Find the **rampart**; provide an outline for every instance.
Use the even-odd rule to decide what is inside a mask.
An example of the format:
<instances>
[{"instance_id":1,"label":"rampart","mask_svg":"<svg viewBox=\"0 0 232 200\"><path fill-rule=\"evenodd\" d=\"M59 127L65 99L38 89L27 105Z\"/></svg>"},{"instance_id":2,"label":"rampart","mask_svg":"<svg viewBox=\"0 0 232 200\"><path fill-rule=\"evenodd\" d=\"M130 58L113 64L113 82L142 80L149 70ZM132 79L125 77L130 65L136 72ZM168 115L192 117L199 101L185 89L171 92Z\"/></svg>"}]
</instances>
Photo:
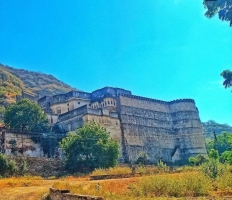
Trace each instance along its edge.
<instances>
[{"instance_id":1,"label":"rampart","mask_svg":"<svg viewBox=\"0 0 232 200\"><path fill-rule=\"evenodd\" d=\"M193 156L199 154L206 154L202 125L201 125L197 108L196 108L194 100L190 99L182 99L168 102L131 95L120 95L118 98L118 109L122 130L122 138L124 145L123 153L127 161L134 162L137 160L141 152L146 153L151 162L155 163L160 159L168 163L186 162L190 156Z\"/></svg>"}]
</instances>

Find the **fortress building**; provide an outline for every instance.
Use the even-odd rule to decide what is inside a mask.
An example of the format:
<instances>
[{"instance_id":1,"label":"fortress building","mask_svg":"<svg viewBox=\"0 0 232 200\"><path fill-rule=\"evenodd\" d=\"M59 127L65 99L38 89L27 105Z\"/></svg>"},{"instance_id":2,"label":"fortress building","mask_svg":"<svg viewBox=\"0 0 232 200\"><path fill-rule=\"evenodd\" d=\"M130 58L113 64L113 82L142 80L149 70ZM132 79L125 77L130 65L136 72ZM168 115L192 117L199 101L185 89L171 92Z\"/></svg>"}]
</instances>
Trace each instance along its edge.
<instances>
[{"instance_id":1,"label":"fortress building","mask_svg":"<svg viewBox=\"0 0 232 200\"><path fill-rule=\"evenodd\" d=\"M178 163L185 163L190 156L195 156L198 154L206 155L205 140L203 135L203 131L197 108L193 99L181 99L168 102L132 95L131 91L118 88L105 87L90 93L79 91L71 91L65 94L56 95L51 97L45 96L39 99L38 103L48 115L51 124L56 124L62 130L66 132L73 131L77 128L83 126L83 124L91 120L100 124L106 128L110 133L112 138L120 143L121 158L120 159L121 162L136 162L141 152L147 154L148 158L152 163L156 163L160 159L167 163L173 164Z\"/></svg>"}]
</instances>

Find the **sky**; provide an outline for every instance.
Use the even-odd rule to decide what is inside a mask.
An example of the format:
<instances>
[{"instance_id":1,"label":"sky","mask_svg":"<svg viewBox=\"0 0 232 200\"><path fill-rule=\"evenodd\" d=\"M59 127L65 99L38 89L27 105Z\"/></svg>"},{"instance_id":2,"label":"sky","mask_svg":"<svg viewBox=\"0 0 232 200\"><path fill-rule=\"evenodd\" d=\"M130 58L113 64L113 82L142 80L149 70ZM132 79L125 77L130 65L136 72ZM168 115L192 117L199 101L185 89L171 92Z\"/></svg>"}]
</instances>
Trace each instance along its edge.
<instances>
[{"instance_id":1,"label":"sky","mask_svg":"<svg viewBox=\"0 0 232 200\"><path fill-rule=\"evenodd\" d=\"M229 23L220 21L217 17L209 19L204 16L205 11L202 0L171 0L167 1L159 0L112 0L108 1L102 0L48 0L0 0L0 63L14 67L50 74L75 88L88 92L107 86L118 87L131 90L133 94L161 100L171 100L185 98L193 98L199 110L201 121L214 120L219 123L226 123L232 125L232 89L224 89L222 85L223 80L220 74L223 70L228 69L232 70L232 28L229 27Z\"/></svg>"}]
</instances>

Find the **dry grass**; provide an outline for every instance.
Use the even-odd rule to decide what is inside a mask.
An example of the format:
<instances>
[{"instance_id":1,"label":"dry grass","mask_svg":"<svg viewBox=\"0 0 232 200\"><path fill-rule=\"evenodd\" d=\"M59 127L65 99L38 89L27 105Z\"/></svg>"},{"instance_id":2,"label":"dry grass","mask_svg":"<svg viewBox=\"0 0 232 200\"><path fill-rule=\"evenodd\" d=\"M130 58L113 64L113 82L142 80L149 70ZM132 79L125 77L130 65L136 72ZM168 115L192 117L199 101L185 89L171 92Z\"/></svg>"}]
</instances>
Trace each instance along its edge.
<instances>
[{"instance_id":1,"label":"dry grass","mask_svg":"<svg viewBox=\"0 0 232 200\"><path fill-rule=\"evenodd\" d=\"M131 168L124 166L126 167L116 167L107 169L99 168L101 169L96 169L90 174L94 176L101 175L110 175L125 174L131 174L132 172Z\"/></svg>"},{"instance_id":2,"label":"dry grass","mask_svg":"<svg viewBox=\"0 0 232 200\"><path fill-rule=\"evenodd\" d=\"M120 179L102 180L90 181L88 176L82 177L72 177L74 176L63 177L59 179L51 180L46 180L40 177L20 177L0 179L0 199L34 200L41 199L41 196L48 192L50 186L51 187L62 189L69 189L71 193L85 194L90 195L102 196L109 200L114 200L118 199L123 200L142 199L146 200L153 199L161 200L188 199L192 197L198 196L198 199L204 199L206 195L218 196L218 199L223 199L219 196L225 196L232 195L232 174L230 170L213 182L213 181L209 179L199 172L190 170L180 173L172 174L168 173L164 174L160 174L138 177ZM108 174L117 174L122 172L126 173L130 172L127 167L116 167L118 168L108 170ZM105 173L105 170L100 169L97 173ZM145 174L149 174L146 169ZM142 168L139 170L143 170L146 168Z\"/></svg>"}]
</instances>

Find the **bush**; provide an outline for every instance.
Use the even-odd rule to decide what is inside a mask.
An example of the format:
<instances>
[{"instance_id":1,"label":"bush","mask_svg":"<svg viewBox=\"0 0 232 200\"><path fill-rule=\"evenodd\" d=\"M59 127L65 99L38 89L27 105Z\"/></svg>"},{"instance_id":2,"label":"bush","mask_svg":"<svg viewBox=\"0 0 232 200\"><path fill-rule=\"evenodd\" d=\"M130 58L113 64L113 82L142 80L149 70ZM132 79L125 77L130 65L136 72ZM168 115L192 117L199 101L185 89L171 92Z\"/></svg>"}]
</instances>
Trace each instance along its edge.
<instances>
[{"instance_id":1,"label":"bush","mask_svg":"<svg viewBox=\"0 0 232 200\"><path fill-rule=\"evenodd\" d=\"M8 172L9 166L8 159L6 155L0 154L0 175L2 176L6 176L7 172Z\"/></svg>"},{"instance_id":2,"label":"bush","mask_svg":"<svg viewBox=\"0 0 232 200\"><path fill-rule=\"evenodd\" d=\"M181 175L173 177L169 175L155 176L145 177L139 181L136 185L134 184L130 186L132 194L138 197L142 197L163 196L183 197L188 196L201 196L208 195L211 189L210 182L210 180L201 173L197 172L199 173L194 173Z\"/></svg>"},{"instance_id":3,"label":"bush","mask_svg":"<svg viewBox=\"0 0 232 200\"><path fill-rule=\"evenodd\" d=\"M214 159L210 159L209 161L203 164L202 165L202 170L204 174L208 177L212 179L216 179L218 177L223 175L226 170L226 166L224 163L224 165L220 163L219 162L218 160Z\"/></svg>"},{"instance_id":4,"label":"bush","mask_svg":"<svg viewBox=\"0 0 232 200\"><path fill-rule=\"evenodd\" d=\"M103 175L114 175L127 174L131 174L132 172L131 168L127 167L113 167L115 168L102 169L104 168L96 169L90 174L94 176Z\"/></svg>"},{"instance_id":5,"label":"bush","mask_svg":"<svg viewBox=\"0 0 232 200\"><path fill-rule=\"evenodd\" d=\"M18 168L17 169L16 162L14 161L9 159L6 155L2 154L0 154L0 174L2 177L6 177L8 175L12 176L13 175L16 173Z\"/></svg>"},{"instance_id":6,"label":"bush","mask_svg":"<svg viewBox=\"0 0 232 200\"><path fill-rule=\"evenodd\" d=\"M200 155L198 155L195 157L191 157L189 158L189 162L191 166L198 166L206 162L207 162L207 158L205 156L198 154Z\"/></svg>"}]
</instances>

